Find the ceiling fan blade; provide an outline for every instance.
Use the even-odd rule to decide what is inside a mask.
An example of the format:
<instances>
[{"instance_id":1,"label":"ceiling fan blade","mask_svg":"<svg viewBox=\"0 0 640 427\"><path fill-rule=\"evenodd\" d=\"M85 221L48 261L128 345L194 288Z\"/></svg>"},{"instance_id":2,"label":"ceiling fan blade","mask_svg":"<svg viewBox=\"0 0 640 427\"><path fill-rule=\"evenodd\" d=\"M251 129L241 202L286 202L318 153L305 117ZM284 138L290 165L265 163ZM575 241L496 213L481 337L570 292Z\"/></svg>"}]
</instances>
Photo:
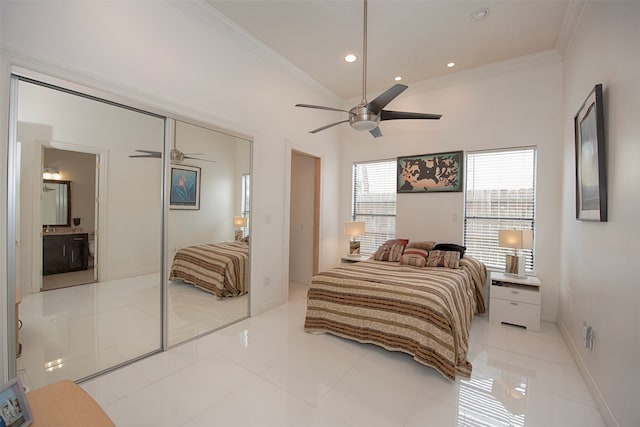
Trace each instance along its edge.
<instances>
[{"instance_id":1,"label":"ceiling fan blade","mask_svg":"<svg viewBox=\"0 0 640 427\"><path fill-rule=\"evenodd\" d=\"M381 94L372 101L367 104L367 109L375 114L379 114L385 106L401 93L409 87L402 84L396 84Z\"/></svg>"},{"instance_id":2,"label":"ceiling fan blade","mask_svg":"<svg viewBox=\"0 0 640 427\"><path fill-rule=\"evenodd\" d=\"M377 127L369 131L371 135L372 135L376 138L381 137L382 135L381 131L379 127Z\"/></svg>"},{"instance_id":3,"label":"ceiling fan blade","mask_svg":"<svg viewBox=\"0 0 640 427\"><path fill-rule=\"evenodd\" d=\"M344 120L340 121L315 129L309 132L310 133L315 133L337 125L342 123L346 123L350 120Z\"/></svg>"},{"instance_id":4,"label":"ceiling fan blade","mask_svg":"<svg viewBox=\"0 0 640 427\"><path fill-rule=\"evenodd\" d=\"M160 156L158 156L150 154L143 154L139 155L130 155L127 157L132 158L160 158Z\"/></svg>"},{"instance_id":5,"label":"ceiling fan blade","mask_svg":"<svg viewBox=\"0 0 640 427\"><path fill-rule=\"evenodd\" d=\"M443 116L439 114L416 113L412 112L402 112L398 111L382 110L380 118L381 121L389 120L410 119L432 119L436 120L441 118Z\"/></svg>"},{"instance_id":6,"label":"ceiling fan blade","mask_svg":"<svg viewBox=\"0 0 640 427\"><path fill-rule=\"evenodd\" d=\"M162 154L162 153L158 151L142 150L134 150L139 153L145 153L141 155L131 155L128 157L144 157L161 158Z\"/></svg>"},{"instance_id":7,"label":"ceiling fan blade","mask_svg":"<svg viewBox=\"0 0 640 427\"><path fill-rule=\"evenodd\" d=\"M348 113L350 112L342 109L341 109L330 107L314 105L306 104L297 104L294 106L298 107L309 108L325 110L342 112L346 112Z\"/></svg>"},{"instance_id":8,"label":"ceiling fan blade","mask_svg":"<svg viewBox=\"0 0 640 427\"><path fill-rule=\"evenodd\" d=\"M191 159L195 160L208 162L212 163L216 163L216 161L212 160L204 159L196 157L193 157L185 155L183 158L186 159Z\"/></svg>"}]
</instances>

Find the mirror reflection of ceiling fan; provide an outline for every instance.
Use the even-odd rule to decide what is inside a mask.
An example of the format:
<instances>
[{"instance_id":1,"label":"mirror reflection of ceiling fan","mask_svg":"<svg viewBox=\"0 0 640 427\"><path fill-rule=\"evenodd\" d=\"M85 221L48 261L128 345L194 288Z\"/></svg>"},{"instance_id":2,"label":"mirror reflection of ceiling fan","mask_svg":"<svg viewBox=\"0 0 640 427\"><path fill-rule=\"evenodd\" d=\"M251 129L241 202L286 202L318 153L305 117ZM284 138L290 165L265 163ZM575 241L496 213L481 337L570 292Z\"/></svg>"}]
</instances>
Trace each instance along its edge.
<instances>
[{"instance_id":1,"label":"mirror reflection of ceiling fan","mask_svg":"<svg viewBox=\"0 0 640 427\"><path fill-rule=\"evenodd\" d=\"M440 119L443 115L384 110L383 108L401 93L409 87L402 84L396 84L381 94L372 101L367 103L366 96L367 49L367 0L364 0L364 26L363 49L363 90L362 101L348 111L336 108L330 107L306 104L296 104L296 107L300 107L345 112L349 114L348 119L329 124L311 131L309 133L315 133L337 125L348 122L355 130L367 130L376 138L382 136L379 126L379 121L406 119L430 119L435 120Z\"/></svg>"},{"instance_id":2,"label":"mirror reflection of ceiling fan","mask_svg":"<svg viewBox=\"0 0 640 427\"><path fill-rule=\"evenodd\" d=\"M171 163L181 163L183 160L188 159L208 162L215 163L215 161L193 156L201 156L205 154L201 153L184 153L176 148L175 136L174 138L173 148L170 151L170 159ZM158 151L146 150L142 150L140 149L135 151L142 154L134 154L128 156L131 158L162 158L162 152Z\"/></svg>"},{"instance_id":3,"label":"mirror reflection of ceiling fan","mask_svg":"<svg viewBox=\"0 0 640 427\"><path fill-rule=\"evenodd\" d=\"M172 163L179 163L186 159L189 159L214 163L216 161L192 156L198 156L205 155L202 153L183 153L176 148L172 148L170 152L170 159ZM130 158L162 158L162 153L158 151L144 150L135 150L138 154L129 155Z\"/></svg>"}]
</instances>

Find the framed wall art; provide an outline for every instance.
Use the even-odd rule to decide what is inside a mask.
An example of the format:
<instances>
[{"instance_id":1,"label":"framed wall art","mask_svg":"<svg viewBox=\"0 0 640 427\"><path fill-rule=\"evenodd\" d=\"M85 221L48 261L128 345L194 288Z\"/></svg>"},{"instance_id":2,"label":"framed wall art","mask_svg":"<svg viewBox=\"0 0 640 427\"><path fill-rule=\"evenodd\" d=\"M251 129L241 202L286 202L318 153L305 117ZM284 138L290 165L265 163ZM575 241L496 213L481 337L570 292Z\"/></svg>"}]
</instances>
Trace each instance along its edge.
<instances>
[{"instance_id":1,"label":"framed wall art","mask_svg":"<svg viewBox=\"0 0 640 427\"><path fill-rule=\"evenodd\" d=\"M33 420L31 410L25 394L23 385L19 379L16 378L1 386L0 387L0 425L10 427L25 427L31 425Z\"/></svg>"},{"instance_id":2,"label":"framed wall art","mask_svg":"<svg viewBox=\"0 0 640 427\"><path fill-rule=\"evenodd\" d=\"M200 177L201 169L198 167L179 165L171 165L170 190L170 209L197 210L200 208Z\"/></svg>"},{"instance_id":3,"label":"framed wall art","mask_svg":"<svg viewBox=\"0 0 640 427\"><path fill-rule=\"evenodd\" d=\"M463 187L463 151L420 155L400 157L397 158L397 193L405 193L461 192Z\"/></svg>"},{"instance_id":4,"label":"framed wall art","mask_svg":"<svg viewBox=\"0 0 640 427\"><path fill-rule=\"evenodd\" d=\"M590 93L574 118L576 173L576 219L607 222L607 210L606 165L604 130L603 92L602 84L597 84Z\"/></svg>"}]
</instances>

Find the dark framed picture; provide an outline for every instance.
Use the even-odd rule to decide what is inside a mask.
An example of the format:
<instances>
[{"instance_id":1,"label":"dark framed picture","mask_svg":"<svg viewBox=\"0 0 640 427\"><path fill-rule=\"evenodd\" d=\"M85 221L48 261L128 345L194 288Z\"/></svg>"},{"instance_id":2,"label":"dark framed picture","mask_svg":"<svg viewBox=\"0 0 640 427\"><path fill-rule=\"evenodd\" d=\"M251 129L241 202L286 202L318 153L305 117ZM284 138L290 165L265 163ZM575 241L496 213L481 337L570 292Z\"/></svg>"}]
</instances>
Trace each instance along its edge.
<instances>
[{"instance_id":1,"label":"dark framed picture","mask_svg":"<svg viewBox=\"0 0 640 427\"><path fill-rule=\"evenodd\" d=\"M602 84L597 84L590 93L580 108L574 119L576 171L576 218L580 220L607 221L607 210L606 165L604 129L603 93Z\"/></svg>"},{"instance_id":2,"label":"dark framed picture","mask_svg":"<svg viewBox=\"0 0 640 427\"><path fill-rule=\"evenodd\" d=\"M178 165L171 165L170 190L170 209L197 210L200 208L200 177L201 169L197 167Z\"/></svg>"},{"instance_id":3,"label":"dark framed picture","mask_svg":"<svg viewBox=\"0 0 640 427\"><path fill-rule=\"evenodd\" d=\"M32 424L32 416L30 408L24 392L24 387L19 379L16 378L0 387L0 416L3 426L12 427L25 427Z\"/></svg>"},{"instance_id":4,"label":"dark framed picture","mask_svg":"<svg viewBox=\"0 0 640 427\"><path fill-rule=\"evenodd\" d=\"M401 157L397 157L397 193L405 193L461 192L463 187L463 151L420 155Z\"/></svg>"}]
</instances>

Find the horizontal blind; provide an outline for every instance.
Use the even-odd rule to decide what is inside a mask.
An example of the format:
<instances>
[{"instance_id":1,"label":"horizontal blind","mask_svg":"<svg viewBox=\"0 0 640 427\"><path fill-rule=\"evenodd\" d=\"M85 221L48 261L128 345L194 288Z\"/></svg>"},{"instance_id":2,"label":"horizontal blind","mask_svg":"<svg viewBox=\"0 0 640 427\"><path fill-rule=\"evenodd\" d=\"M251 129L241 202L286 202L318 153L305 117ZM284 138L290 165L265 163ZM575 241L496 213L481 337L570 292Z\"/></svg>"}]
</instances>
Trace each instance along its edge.
<instances>
[{"instance_id":1,"label":"horizontal blind","mask_svg":"<svg viewBox=\"0 0 640 427\"><path fill-rule=\"evenodd\" d=\"M534 234L536 148L507 150L467 153L466 158L465 228L464 239L467 252L490 267L505 269L505 255L513 253L513 249L498 247L498 229L513 229L532 230ZM534 270L533 250L520 250L519 255L525 257L526 271L530 272Z\"/></svg>"},{"instance_id":2,"label":"horizontal blind","mask_svg":"<svg viewBox=\"0 0 640 427\"><path fill-rule=\"evenodd\" d=\"M365 222L365 235L360 237L361 247L361 254L373 254L379 246L387 240L395 237L396 203L396 176L397 170L396 159L371 162L353 164L353 189L352 220Z\"/></svg>"}]
</instances>

